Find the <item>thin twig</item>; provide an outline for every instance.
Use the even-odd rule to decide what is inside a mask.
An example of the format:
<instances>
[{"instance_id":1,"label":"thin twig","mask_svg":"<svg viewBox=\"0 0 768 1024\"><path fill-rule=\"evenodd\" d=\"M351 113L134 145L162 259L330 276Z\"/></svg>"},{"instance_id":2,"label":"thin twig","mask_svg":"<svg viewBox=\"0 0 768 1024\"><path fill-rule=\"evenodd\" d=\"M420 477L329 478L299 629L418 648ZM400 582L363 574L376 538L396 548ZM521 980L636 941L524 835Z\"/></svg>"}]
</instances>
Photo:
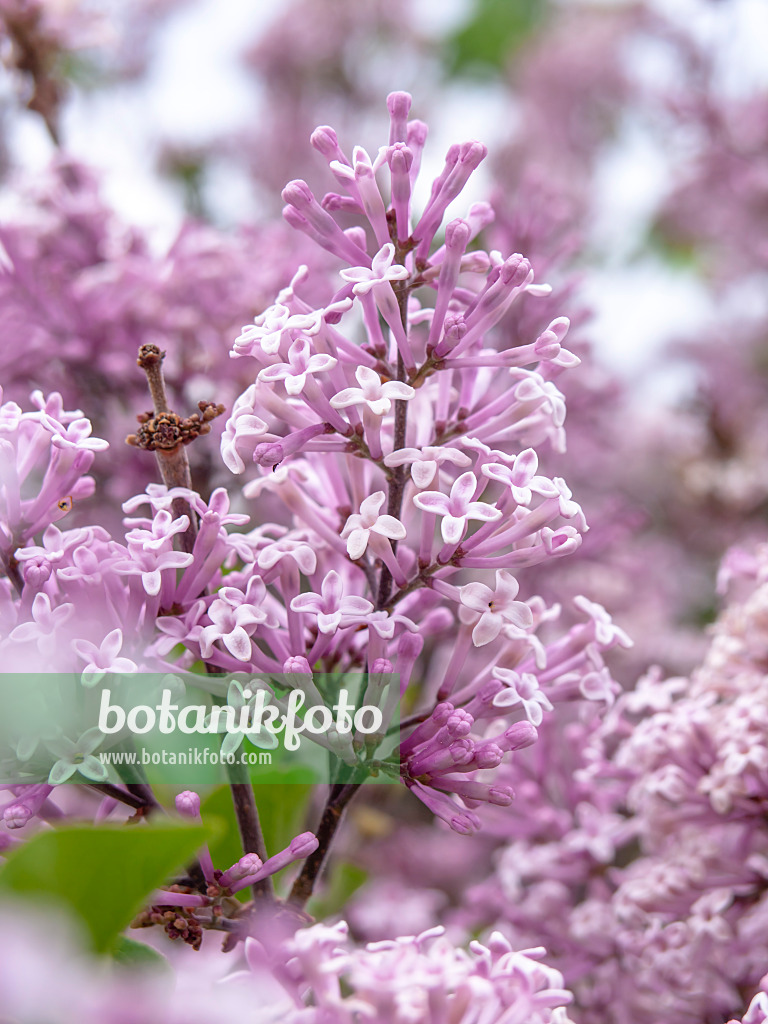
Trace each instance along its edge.
<instances>
[{"instance_id":1,"label":"thin twig","mask_svg":"<svg viewBox=\"0 0 768 1024\"><path fill-rule=\"evenodd\" d=\"M156 417L170 412L163 374L162 365L165 353L152 343L140 346L137 363L145 371ZM191 490L192 486L190 466L186 450L183 444L178 444L173 450L155 449L155 456L163 481L168 488L181 487ZM171 505L174 519L186 514L189 519L189 528L178 536L181 549L187 553L192 552L197 531L197 516L186 500L180 498L174 498Z\"/></svg>"},{"instance_id":2,"label":"thin twig","mask_svg":"<svg viewBox=\"0 0 768 1024\"><path fill-rule=\"evenodd\" d=\"M401 465L393 469L389 482L387 514L397 519L400 517L406 480L405 467ZM394 450L398 451L406 446L407 417L408 403L403 400L395 400L394 421ZM392 576L387 566L383 564L380 577L378 597L376 605L377 611L385 608L389 600L392 582ZM409 289L407 285L395 288L402 324L407 335L408 329L407 313ZM398 350L397 365L397 379L404 382L406 378L405 364L402 355ZM390 543L395 554L397 549L397 540Z\"/></svg>"},{"instance_id":3,"label":"thin twig","mask_svg":"<svg viewBox=\"0 0 768 1024\"><path fill-rule=\"evenodd\" d=\"M109 797L125 804L135 809L139 810L148 808L149 802L142 796L131 791L122 789L118 786L112 783L94 783L88 785L88 788L101 793L105 796Z\"/></svg>"},{"instance_id":4,"label":"thin twig","mask_svg":"<svg viewBox=\"0 0 768 1024\"><path fill-rule=\"evenodd\" d=\"M6 575L12 584L18 595L22 596L24 584L17 561L11 552L7 558L0 552L0 563Z\"/></svg>"},{"instance_id":5,"label":"thin twig","mask_svg":"<svg viewBox=\"0 0 768 1024\"><path fill-rule=\"evenodd\" d=\"M345 808L360 787L361 783L345 783L332 786L319 824L315 833L319 843L317 849L305 860L301 871L292 888L288 901L292 905L302 909L312 894L314 887L322 869Z\"/></svg>"},{"instance_id":6,"label":"thin twig","mask_svg":"<svg viewBox=\"0 0 768 1024\"><path fill-rule=\"evenodd\" d=\"M126 783L127 790L138 799L143 799L147 814L157 811L162 809L155 796L149 783L138 782L136 783Z\"/></svg>"}]
</instances>

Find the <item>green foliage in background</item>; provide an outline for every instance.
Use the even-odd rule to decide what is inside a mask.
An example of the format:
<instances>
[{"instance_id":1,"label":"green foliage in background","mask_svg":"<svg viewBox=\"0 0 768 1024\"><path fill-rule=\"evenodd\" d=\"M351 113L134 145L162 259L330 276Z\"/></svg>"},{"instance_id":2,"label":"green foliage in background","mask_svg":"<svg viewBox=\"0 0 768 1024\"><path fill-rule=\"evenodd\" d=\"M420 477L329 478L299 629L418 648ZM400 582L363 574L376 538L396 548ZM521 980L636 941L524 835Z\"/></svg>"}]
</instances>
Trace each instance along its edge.
<instances>
[{"instance_id":1,"label":"green foliage in background","mask_svg":"<svg viewBox=\"0 0 768 1024\"><path fill-rule=\"evenodd\" d=\"M510 59L537 27L548 10L547 0L474 0L469 19L445 41L444 62L446 73L451 76L494 77L503 71Z\"/></svg>"}]
</instances>

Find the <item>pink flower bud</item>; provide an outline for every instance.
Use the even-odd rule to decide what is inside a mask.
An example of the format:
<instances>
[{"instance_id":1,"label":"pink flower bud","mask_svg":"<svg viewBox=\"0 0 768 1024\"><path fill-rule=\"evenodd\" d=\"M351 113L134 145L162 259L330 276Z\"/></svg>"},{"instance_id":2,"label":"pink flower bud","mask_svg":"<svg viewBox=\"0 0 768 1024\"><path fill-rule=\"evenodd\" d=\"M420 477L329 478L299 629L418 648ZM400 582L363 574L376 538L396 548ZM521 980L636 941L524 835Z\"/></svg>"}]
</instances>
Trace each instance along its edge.
<instances>
[{"instance_id":1,"label":"pink flower bud","mask_svg":"<svg viewBox=\"0 0 768 1024\"><path fill-rule=\"evenodd\" d=\"M176 796L175 801L175 805L178 812L185 817L196 819L200 817L200 798L198 794L193 791L184 791Z\"/></svg>"},{"instance_id":2,"label":"pink flower bud","mask_svg":"<svg viewBox=\"0 0 768 1024\"><path fill-rule=\"evenodd\" d=\"M316 850L319 844L318 840L314 834L310 832L306 832L297 836L291 840L289 848L292 855L299 858L304 858Z\"/></svg>"}]
</instances>

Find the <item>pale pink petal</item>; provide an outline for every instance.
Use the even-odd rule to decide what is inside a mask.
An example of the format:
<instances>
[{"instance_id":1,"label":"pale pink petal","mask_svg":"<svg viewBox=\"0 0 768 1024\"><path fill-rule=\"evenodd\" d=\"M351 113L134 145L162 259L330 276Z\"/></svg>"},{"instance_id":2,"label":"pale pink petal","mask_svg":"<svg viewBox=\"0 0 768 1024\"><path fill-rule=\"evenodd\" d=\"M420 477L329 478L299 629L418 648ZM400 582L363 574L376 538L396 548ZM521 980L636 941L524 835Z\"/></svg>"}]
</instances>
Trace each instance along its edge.
<instances>
[{"instance_id":1,"label":"pale pink petal","mask_svg":"<svg viewBox=\"0 0 768 1024\"><path fill-rule=\"evenodd\" d=\"M246 632L241 626L237 626L232 632L222 638L225 647L236 659L242 662L249 662L251 653L251 642L250 638Z\"/></svg>"},{"instance_id":2,"label":"pale pink petal","mask_svg":"<svg viewBox=\"0 0 768 1024\"><path fill-rule=\"evenodd\" d=\"M146 593L150 596L155 596L159 593L161 586L161 573L158 569L151 571L146 571L141 573L143 585Z\"/></svg>"},{"instance_id":3,"label":"pale pink petal","mask_svg":"<svg viewBox=\"0 0 768 1024\"><path fill-rule=\"evenodd\" d=\"M360 506L360 511L361 515L367 518L377 516L380 509L384 503L385 499L385 495L384 491L377 491L372 494L363 501Z\"/></svg>"},{"instance_id":4,"label":"pale pink petal","mask_svg":"<svg viewBox=\"0 0 768 1024\"><path fill-rule=\"evenodd\" d=\"M401 381L389 381L382 385L381 392L385 398L390 399L411 400L415 395L415 389Z\"/></svg>"},{"instance_id":5,"label":"pale pink petal","mask_svg":"<svg viewBox=\"0 0 768 1024\"><path fill-rule=\"evenodd\" d=\"M335 409L340 409L359 404L365 400L362 390L358 388L345 388L330 399L330 405Z\"/></svg>"},{"instance_id":6,"label":"pale pink petal","mask_svg":"<svg viewBox=\"0 0 768 1024\"><path fill-rule=\"evenodd\" d=\"M220 632L217 626L210 625L203 628L200 633L199 642L203 658L207 658L211 655L214 643L220 636Z\"/></svg>"},{"instance_id":7,"label":"pale pink petal","mask_svg":"<svg viewBox=\"0 0 768 1024\"><path fill-rule=\"evenodd\" d=\"M494 592L486 585L478 582L474 582L466 585L461 588L461 603L466 606L474 610L481 612L487 612L490 603L494 597Z\"/></svg>"},{"instance_id":8,"label":"pale pink petal","mask_svg":"<svg viewBox=\"0 0 768 1024\"><path fill-rule=\"evenodd\" d=\"M383 461L389 467L395 467L419 460L421 453L417 448L404 448L393 452L386 456Z\"/></svg>"},{"instance_id":9,"label":"pale pink petal","mask_svg":"<svg viewBox=\"0 0 768 1024\"><path fill-rule=\"evenodd\" d=\"M123 657L116 657L111 663L109 667L111 672L118 673L134 673L137 669L137 665L130 659Z\"/></svg>"},{"instance_id":10,"label":"pale pink petal","mask_svg":"<svg viewBox=\"0 0 768 1024\"><path fill-rule=\"evenodd\" d=\"M373 611L373 606L371 602L364 598L355 595L344 598L342 605L342 610L344 615L367 615Z\"/></svg>"},{"instance_id":11,"label":"pale pink petal","mask_svg":"<svg viewBox=\"0 0 768 1024\"><path fill-rule=\"evenodd\" d=\"M477 487L477 479L472 472L466 472L458 477L451 488L451 501L465 506L473 500Z\"/></svg>"},{"instance_id":12,"label":"pale pink petal","mask_svg":"<svg viewBox=\"0 0 768 1024\"><path fill-rule=\"evenodd\" d=\"M270 383L284 379L291 371L291 367L284 363L279 363L265 368L259 372L257 380Z\"/></svg>"},{"instance_id":13,"label":"pale pink petal","mask_svg":"<svg viewBox=\"0 0 768 1024\"><path fill-rule=\"evenodd\" d=\"M87 661L92 661L100 653L100 649L92 643L84 640L77 639L72 642L72 646L80 657ZM17 630L14 630L14 639L17 632L21 627L17 627Z\"/></svg>"},{"instance_id":14,"label":"pale pink petal","mask_svg":"<svg viewBox=\"0 0 768 1024\"><path fill-rule=\"evenodd\" d=\"M371 531L385 537L395 540L400 540L406 538L406 528L399 520L392 516L387 515L383 515L378 518L376 523L371 527Z\"/></svg>"},{"instance_id":15,"label":"pale pink petal","mask_svg":"<svg viewBox=\"0 0 768 1024\"><path fill-rule=\"evenodd\" d=\"M501 630L503 621L501 616L488 611L481 616L474 629L472 635L473 644L478 647L483 646L497 638Z\"/></svg>"},{"instance_id":16,"label":"pale pink petal","mask_svg":"<svg viewBox=\"0 0 768 1024\"><path fill-rule=\"evenodd\" d=\"M356 529L352 531L347 540L347 551L351 560L356 560L362 557L367 549L369 534L367 530L361 529Z\"/></svg>"},{"instance_id":17,"label":"pale pink petal","mask_svg":"<svg viewBox=\"0 0 768 1024\"><path fill-rule=\"evenodd\" d=\"M505 570L497 570L496 575L496 593L505 599L514 600L519 590L519 586L518 582L514 576Z\"/></svg>"},{"instance_id":18,"label":"pale pink petal","mask_svg":"<svg viewBox=\"0 0 768 1024\"><path fill-rule=\"evenodd\" d=\"M466 527L466 517L457 517L450 515L445 515L441 522L441 532L443 539L446 544L458 544L461 540Z\"/></svg>"},{"instance_id":19,"label":"pale pink petal","mask_svg":"<svg viewBox=\"0 0 768 1024\"><path fill-rule=\"evenodd\" d=\"M531 610L525 602L513 602L504 608L504 618L509 622L514 625L524 629L530 628L533 623L533 618Z\"/></svg>"},{"instance_id":20,"label":"pale pink petal","mask_svg":"<svg viewBox=\"0 0 768 1024\"><path fill-rule=\"evenodd\" d=\"M112 664L113 660L118 654L122 646L123 639L121 630L119 628L110 632L104 639L101 645L100 652L104 659L106 664Z\"/></svg>"},{"instance_id":21,"label":"pale pink petal","mask_svg":"<svg viewBox=\"0 0 768 1024\"><path fill-rule=\"evenodd\" d=\"M413 504L418 508L424 511L436 514L447 515L449 502L446 496L437 492L428 492L413 496Z\"/></svg>"},{"instance_id":22,"label":"pale pink petal","mask_svg":"<svg viewBox=\"0 0 768 1024\"><path fill-rule=\"evenodd\" d=\"M489 504L484 502L470 502L467 506L466 511L466 515L474 520L489 521L494 521L500 518L502 514L500 510Z\"/></svg>"},{"instance_id":23,"label":"pale pink petal","mask_svg":"<svg viewBox=\"0 0 768 1024\"><path fill-rule=\"evenodd\" d=\"M326 634L334 633L338 628L341 621L341 612L338 611L331 614L322 612L318 613L318 628L321 633Z\"/></svg>"},{"instance_id":24,"label":"pale pink petal","mask_svg":"<svg viewBox=\"0 0 768 1024\"><path fill-rule=\"evenodd\" d=\"M338 573L332 570L325 577L322 584L322 595L325 601L329 603L334 607L338 607L343 595L343 588L342 581Z\"/></svg>"},{"instance_id":25,"label":"pale pink petal","mask_svg":"<svg viewBox=\"0 0 768 1024\"><path fill-rule=\"evenodd\" d=\"M430 486L435 478L437 472L438 466L435 461L426 461L422 462L414 462L411 467L411 477L415 485L420 488L425 488Z\"/></svg>"},{"instance_id":26,"label":"pale pink petal","mask_svg":"<svg viewBox=\"0 0 768 1024\"><path fill-rule=\"evenodd\" d=\"M535 474L538 467L538 457L535 451L529 448L520 453L515 459L514 468L514 485L522 487L527 485Z\"/></svg>"}]
</instances>

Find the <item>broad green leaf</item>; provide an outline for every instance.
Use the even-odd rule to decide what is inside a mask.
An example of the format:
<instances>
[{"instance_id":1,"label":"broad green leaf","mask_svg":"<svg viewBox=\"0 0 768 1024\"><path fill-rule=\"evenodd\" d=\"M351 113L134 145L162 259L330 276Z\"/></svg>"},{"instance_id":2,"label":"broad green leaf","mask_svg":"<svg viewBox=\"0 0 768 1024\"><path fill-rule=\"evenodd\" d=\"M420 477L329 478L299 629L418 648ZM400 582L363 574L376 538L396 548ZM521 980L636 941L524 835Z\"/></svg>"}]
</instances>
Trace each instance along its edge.
<instances>
[{"instance_id":1,"label":"broad green leaf","mask_svg":"<svg viewBox=\"0 0 768 1024\"><path fill-rule=\"evenodd\" d=\"M51 899L62 904L84 922L96 951L103 952L112 949L119 934L141 908L152 890L168 882L174 872L193 860L196 850L208 839L208 830L204 826L162 822L134 825L71 826L39 833L11 853L0 873L0 893Z\"/></svg>"},{"instance_id":2,"label":"broad green leaf","mask_svg":"<svg viewBox=\"0 0 768 1024\"><path fill-rule=\"evenodd\" d=\"M295 836L311 827L306 822L306 813L309 797L313 787L301 781L301 769L295 770L288 769L284 775L284 781L278 784L254 785L254 792L258 811L268 853L272 856L285 848Z\"/></svg>"}]
</instances>

